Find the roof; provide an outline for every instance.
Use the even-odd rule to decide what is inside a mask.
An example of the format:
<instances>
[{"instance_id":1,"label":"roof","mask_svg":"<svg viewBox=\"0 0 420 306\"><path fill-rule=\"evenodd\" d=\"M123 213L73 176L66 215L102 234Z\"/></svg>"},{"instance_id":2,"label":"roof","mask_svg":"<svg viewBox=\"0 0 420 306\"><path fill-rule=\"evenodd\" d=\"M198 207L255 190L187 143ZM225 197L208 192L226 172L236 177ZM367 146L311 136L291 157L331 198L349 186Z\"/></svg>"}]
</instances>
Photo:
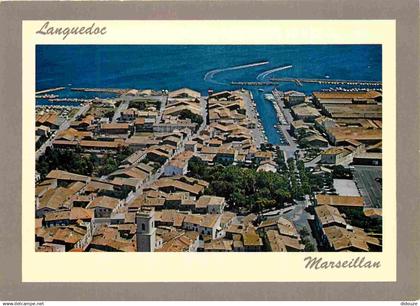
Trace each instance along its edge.
<instances>
[{"instance_id":1,"label":"roof","mask_svg":"<svg viewBox=\"0 0 420 306\"><path fill-rule=\"evenodd\" d=\"M105 148L109 148L116 149L123 146L125 145L121 143L116 141L107 141L87 140L81 140L80 142L80 146L83 147Z\"/></svg>"},{"instance_id":2,"label":"roof","mask_svg":"<svg viewBox=\"0 0 420 306\"><path fill-rule=\"evenodd\" d=\"M104 130L122 129L127 129L129 128L129 124L127 123L105 123L101 125L101 129Z\"/></svg>"},{"instance_id":3,"label":"roof","mask_svg":"<svg viewBox=\"0 0 420 306\"><path fill-rule=\"evenodd\" d=\"M346 226L347 224L343 217L341 215L338 209L332 206L326 205L315 206L315 212L321 223L324 226L334 223L337 223Z\"/></svg>"},{"instance_id":4,"label":"roof","mask_svg":"<svg viewBox=\"0 0 420 306\"><path fill-rule=\"evenodd\" d=\"M60 187L56 188L47 190L44 195L43 195L39 201L39 204L38 209L46 208L50 208L51 209L56 210L64 205L64 204L70 197L73 193L74 192L66 188Z\"/></svg>"},{"instance_id":5,"label":"roof","mask_svg":"<svg viewBox=\"0 0 420 306\"><path fill-rule=\"evenodd\" d=\"M313 92L313 96L317 98L318 99L374 99L382 96L382 93L381 93L377 91L357 92L349 92L338 91L334 92Z\"/></svg>"},{"instance_id":6,"label":"roof","mask_svg":"<svg viewBox=\"0 0 420 306\"><path fill-rule=\"evenodd\" d=\"M82 220L91 219L94 217L94 213L92 210L79 207L73 207L70 212L70 217L69 215L70 220Z\"/></svg>"},{"instance_id":7,"label":"roof","mask_svg":"<svg viewBox=\"0 0 420 306\"><path fill-rule=\"evenodd\" d=\"M46 178L49 179L67 180L72 181L78 181L87 182L91 179L87 176L81 175L61 170L53 170L49 172Z\"/></svg>"},{"instance_id":8,"label":"roof","mask_svg":"<svg viewBox=\"0 0 420 306\"><path fill-rule=\"evenodd\" d=\"M349 196L329 195L317 194L315 197L316 200L318 205L325 205L338 206L359 207L363 207L364 203L363 197L357 196Z\"/></svg>"},{"instance_id":9,"label":"roof","mask_svg":"<svg viewBox=\"0 0 420 306\"><path fill-rule=\"evenodd\" d=\"M216 240L211 240L210 242L206 242L204 245L204 250L207 251L232 251L233 240L222 239L218 239Z\"/></svg>"},{"instance_id":10,"label":"roof","mask_svg":"<svg viewBox=\"0 0 420 306\"><path fill-rule=\"evenodd\" d=\"M177 180L165 178L161 178L154 183L154 187L155 186L159 189L163 188L172 187L179 190L186 191L193 194L197 195L203 191L204 187L201 185L197 184L193 184L193 185Z\"/></svg>"},{"instance_id":11,"label":"roof","mask_svg":"<svg viewBox=\"0 0 420 306\"><path fill-rule=\"evenodd\" d=\"M243 234L243 242L244 246L262 246L262 241L258 234L254 231L256 230L248 230L244 233Z\"/></svg>"},{"instance_id":12,"label":"roof","mask_svg":"<svg viewBox=\"0 0 420 306\"><path fill-rule=\"evenodd\" d=\"M333 128L328 128L328 132L334 137L336 142L349 139L354 139L359 141L368 140L375 140L382 141L382 129L367 129L359 127L331 127Z\"/></svg>"},{"instance_id":13,"label":"roof","mask_svg":"<svg viewBox=\"0 0 420 306\"><path fill-rule=\"evenodd\" d=\"M119 205L119 201L118 199L106 196L99 196L101 197L97 197L88 204L87 208L91 209L93 208L100 207L109 209L113 210Z\"/></svg>"},{"instance_id":14,"label":"roof","mask_svg":"<svg viewBox=\"0 0 420 306\"><path fill-rule=\"evenodd\" d=\"M362 230L357 228L352 231L350 231L344 228L336 226L331 226L323 229L326 235L330 244L334 249L336 251L341 251L346 250L350 248L354 248L363 251L369 251L369 244L374 245L380 246L380 242L377 238L369 236Z\"/></svg>"},{"instance_id":15,"label":"roof","mask_svg":"<svg viewBox=\"0 0 420 306\"><path fill-rule=\"evenodd\" d=\"M57 211L47 212L44 217L45 222L55 221L62 220L69 220L70 215L70 211L68 210L59 210L61 211Z\"/></svg>"},{"instance_id":16,"label":"roof","mask_svg":"<svg viewBox=\"0 0 420 306\"><path fill-rule=\"evenodd\" d=\"M196 203L196 207L206 207L212 205L217 205L221 206L225 204L225 198L223 197L211 196L207 195L202 195L197 201Z\"/></svg>"},{"instance_id":17,"label":"roof","mask_svg":"<svg viewBox=\"0 0 420 306\"><path fill-rule=\"evenodd\" d=\"M201 96L199 92L193 90L188 88L182 88L169 92L168 96L171 98L173 98L183 94L187 95L191 97L197 98Z\"/></svg>"}]
</instances>

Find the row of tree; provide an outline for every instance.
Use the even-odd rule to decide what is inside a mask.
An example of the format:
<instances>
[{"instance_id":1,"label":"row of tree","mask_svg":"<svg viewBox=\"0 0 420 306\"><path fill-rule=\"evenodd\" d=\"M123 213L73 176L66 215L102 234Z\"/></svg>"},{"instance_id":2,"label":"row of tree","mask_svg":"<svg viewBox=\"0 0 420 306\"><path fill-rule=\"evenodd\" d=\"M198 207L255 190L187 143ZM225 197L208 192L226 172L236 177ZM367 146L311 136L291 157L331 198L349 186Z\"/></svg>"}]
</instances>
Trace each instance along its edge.
<instances>
[{"instance_id":1,"label":"row of tree","mask_svg":"<svg viewBox=\"0 0 420 306\"><path fill-rule=\"evenodd\" d=\"M93 153L91 154L84 154L80 148L74 151L70 150L56 149L48 147L45 152L45 154L40 157L36 164L36 169L40 174L43 179L52 170L57 169L79 174L91 176L99 176L106 175L118 169L119 164L127 157L132 154L131 150L127 148L122 150L116 154L106 154L99 156Z\"/></svg>"}]
</instances>

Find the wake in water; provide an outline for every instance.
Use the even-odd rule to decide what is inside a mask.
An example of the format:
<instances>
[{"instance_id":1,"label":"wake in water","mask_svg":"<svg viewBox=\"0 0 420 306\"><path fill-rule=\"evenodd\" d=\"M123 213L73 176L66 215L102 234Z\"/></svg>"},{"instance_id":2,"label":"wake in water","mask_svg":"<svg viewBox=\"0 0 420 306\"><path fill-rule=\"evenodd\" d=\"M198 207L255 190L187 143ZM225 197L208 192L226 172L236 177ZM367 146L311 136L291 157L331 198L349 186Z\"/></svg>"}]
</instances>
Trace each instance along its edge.
<instances>
[{"instance_id":1,"label":"wake in water","mask_svg":"<svg viewBox=\"0 0 420 306\"><path fill-rule=\"evenodd\" d=\"M257 76L257 80L262 80L268 76L269 75L275 72L291 68L294 66L290 65L286 65L288 66L283 66L266 71L262 73Z\"/></svg>"},{"instance_id":2,"label":"wake in water","mask_svg":"<svg viewBox=\"0 0 420 306\"><path fill-rule=\"evenodd\" d=\"M269 63L268 61L261 61L263 62L259 62L248 64L236 66L212 70L206 73L204 77L204 80L215 84L224 85L228 85L230 84L219 82L215 80L214 81L214 76L219 73L227 71L237 70L242 69L259 66L261 65L265 65Z\"/></svg>"}]
</instances>

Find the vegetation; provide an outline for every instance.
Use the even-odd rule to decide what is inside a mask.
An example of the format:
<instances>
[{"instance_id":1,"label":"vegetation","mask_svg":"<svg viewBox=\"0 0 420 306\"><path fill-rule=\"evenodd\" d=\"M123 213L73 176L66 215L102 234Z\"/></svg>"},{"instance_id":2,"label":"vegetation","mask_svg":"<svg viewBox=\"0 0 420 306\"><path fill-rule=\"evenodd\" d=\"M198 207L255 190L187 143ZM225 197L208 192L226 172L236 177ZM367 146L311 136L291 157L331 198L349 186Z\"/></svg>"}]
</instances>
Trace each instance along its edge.
<instances>
[{"instance_id":1,"label":"vegetation","mask_svg":"<svg viewBox=\"0 0 420 306\"><path fill-rule=\"evenodd\" d=\"M187 109L183 109L185 110L182 110L179 116L180 119L190 119L192 123L197 123L198 127L199 126L202 124L203 120L202 116L193 113L189 110Z\"/></svg>"},{"instance_id":2,"label":"vegetation","mask_svg":"<svg viewBox=\"0 0 420 306\"><path fill-rule=\"evenodd\" d=\"M353 177L353 175L350 169L343 167L345 166L339 165L334 167L332 172L333 178L342 179L352 179Z\"/></svg>"},{"instance_id":3,"label":"vegetation","mask_svg":"<svg viewBox=\"0 0 420 306\"><path fill-rule=\"evenodd\" d=\"M306 228L302 228L299 232L299 233L301 237L302 242L305 246L304 251L307 252L311 252L315 251L315 247L313 243L309 240L308 235L309 237L309 233Z\"/></svg>"},{"instance_id":4,"label":"vegetation","mask_svg":"<svg viewBox=\"0 0 420 306\"><path fill-rule=\"evenodd\" d=\"M382 220L377 218L372 218L365 216L365 215L362 208L358 209L352 208L340 207L340 212L344 213L346 217L346 218L351 225L356 227L363 228L366 232L381 233L382 231Z\"/></svg>"},{"instance_id":5,"label":"vegetation","mask_svg":"<svg viewBox=\"0 0 420 306\"><path fill-rule=\"evenodd\" d=\"M257 172L253 169L249 169L236 166L229 166L225 167L219 164L215 166L210 167L197 158L193 157L189 163L190 175L196 178L202 179L211 183L206 190L206 194L221 196L226 198L228 206L232 210L244 210L255 212L260 212L264 209L278 207L282 207L285 202L291 201L291 196L288 178L283 174L267 172Z\"/></svg>"},{"instance_id":6,"label":"vegetation","mask_svg":"<svg viewBox=\"0 0 420 306\"><path fill-rule=\"evenodd\" d=\"M128 149L124 149L119 153L111 155L105 154L100 157L95 154L83 154L80 148L77 151L57 149L52 149L48 147L46 150L44 155L40 157L36 165L36 169L40 174L42 179L52 170L57 169L79 174L91 176L99 176L106 175L118 169L118 165L127 157L132 154L132 151Z\"/></svg>"},{"instance_id":7,"label":"vegetation","mask_svg":"<svg viewBox=\"0 0 420 306\"><path fill-rule=\"evenodd\" d=\"M135 99L129 102L129 108L135 108L141 111L145 110L149 107L152 106L156 108L158 111L160 108L160 101L152 99L142 98L140 99Z\"/></svg>"}]
</instances>

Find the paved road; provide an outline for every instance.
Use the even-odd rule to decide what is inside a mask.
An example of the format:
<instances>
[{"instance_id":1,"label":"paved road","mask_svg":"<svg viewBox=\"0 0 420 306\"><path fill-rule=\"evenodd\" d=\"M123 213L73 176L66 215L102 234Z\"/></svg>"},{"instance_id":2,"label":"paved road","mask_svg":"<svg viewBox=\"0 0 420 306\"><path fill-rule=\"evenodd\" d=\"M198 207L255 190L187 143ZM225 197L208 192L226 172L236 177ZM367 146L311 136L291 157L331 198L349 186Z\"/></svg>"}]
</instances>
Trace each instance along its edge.
<instances>
[{"instance_id":1,"label":"paved road","mask_svg":"<svg viewBox=\"0 0 420 306\"><path fill-rule=\"evenodd\" d=\"M297 201L297 204L292 208L294 209L290 211L284 214L284 215L287 219L292 221L294 223L298 230L305 228L309 234L307 237L315 247L315 251L317 251L317 243L312 232L311 226L309 224L308 219L312 219L312 215L308 213L305 209L305 207L309 205L308 199L304 201Z\"/></svg>"},{"instance_id":2,"label":"paved road","mask_svg":"<svg viewBox=\"0 0 420 306\"><path fill-rule=\"evenodd\" d=\"M262 125L259 120L258 121L257 110L255 104L250 95L249 91L244 91L246 92L239 92L242 97L244 101L244 105L246 112L248 118L253 121L258 125L260 123L261 127L256 126L256 128L252 129L251 130L251 134L257 147L258 147L263 143L267 142L265 139L265 134Z\"/></svg>"},{"instance_id":3,"label":"paved road","mask_svg":"<svg viewBox=\"0 0 420 306\"><path fill-rule=\"evenodd\" d=\"M121 112L127 109L129 105L130 100L132 99L128 98L124 98L126 97L120 99L124 99L123 100L115 111L112 120L113 123L117 122L117 121L120 117L121 116Z\"/></svg>"},{"instance_id":4,"label":"paved road","mask_svg":"<svg viewBox=\"0 0 420 306\"><path fill-rule=\"evenodd\" d=\"M365 206L367 207L382 208L382 184L374 179L378 178L382 178L382 166L355 166L354 177L355 182L359 190L365 201Z\"/></svg>"}]
</instances>

